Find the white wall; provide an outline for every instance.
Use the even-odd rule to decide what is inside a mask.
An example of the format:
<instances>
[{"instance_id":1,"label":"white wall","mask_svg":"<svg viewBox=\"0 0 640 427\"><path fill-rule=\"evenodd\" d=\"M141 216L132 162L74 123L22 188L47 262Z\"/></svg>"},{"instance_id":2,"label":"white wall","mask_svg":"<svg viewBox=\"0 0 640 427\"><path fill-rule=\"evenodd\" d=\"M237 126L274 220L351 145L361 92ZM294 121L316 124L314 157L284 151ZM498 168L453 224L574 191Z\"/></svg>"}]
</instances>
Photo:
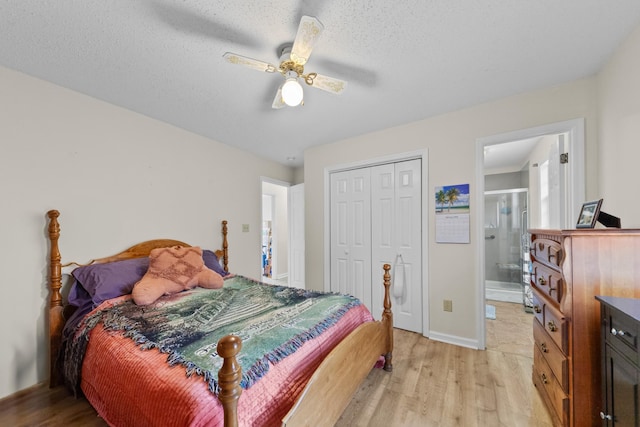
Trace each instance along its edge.
<instances>
[{"instance_id":1,"label":"white wall","mask_svg":"<svg viewBox=\"0 0 640 427\"><path fill-rule=\"evenodd\" d=\"M475 143L477 138L583 117L586 121L587 170L597 171L596 152L595 79L584 79L563 85L508 98L393 128L310 149L305 152L306 225L307 288L323 289L323 279L324 245L324 198L317 195L324 194L323 170L327 167L426 148L429 152L429 164L422 167L428 175L429 194L434 194L434 186L469 183L473 201L475 188ZM429 322L431 334L473 344L476 339L477 297L476 282L476 237L475 207L471 204L471 244L436 244L434 228L435 214L432 208L426 213L429 230ZM442 299L452 299L454 312L448 313L442 310ZM587 177L587 191L596 184L596 174Z\"/></svg>"},{"instance_id":2,"label":"white wall","mask_svg":"<svg viewBox=\"0 0 640 427\"><path fill-rule=\"evenodd\" d=\"M594 195L593 199L604 197L602 210L610 214L620 217L623 228L640 228L640 199L636 190L640 153L640 25L618 49L598 78L599 148L598 155L600 164L599 173L600 192Z\"/></svg>"},{"instance_id":3,"label":"white wall","mask_svg":"<svg viewBox=\"0 0 640 427\"><path fill-rule=\"evenodd\" d=\"M85 262L94 257L110 255L140 241L155 238L173 238L208 248L217 248L221 246L220 220L229 220L230 270L252 277L260 276L261 176L286 181L294 179L292 169L140 115L4 68L0 67L0 198L2 202L0 232L0 264L3 274L0 314L0 398L44 380L48 375L45 321L47 301L47 267L48 247L46 211L53 208L60 211L62 261ZM250 224L250 233L241 233L242 223Z\"/></svg>"}]
</instances>

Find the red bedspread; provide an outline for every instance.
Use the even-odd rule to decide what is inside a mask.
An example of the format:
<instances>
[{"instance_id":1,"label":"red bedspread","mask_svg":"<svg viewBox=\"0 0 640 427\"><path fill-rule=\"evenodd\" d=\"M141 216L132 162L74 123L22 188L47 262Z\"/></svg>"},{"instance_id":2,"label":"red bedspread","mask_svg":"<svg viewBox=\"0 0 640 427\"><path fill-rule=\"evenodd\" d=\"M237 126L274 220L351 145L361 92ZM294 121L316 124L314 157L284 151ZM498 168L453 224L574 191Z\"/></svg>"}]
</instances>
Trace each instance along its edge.
<instances>
[{"instance_id":1,"label":"red bedspread","mask_svg":"<svg viewBox=\"0 0 640 427\"><path fill-rule=\"evenodd\" d=\"M167 355L160 353L157 349L142 351L129 339L116 332L105 331L101 325L97 325L91 333L82 369L81 387L87 398L106 422L113 426L223 426L222 406L215 395L211 393L202 377L195 375L186 379L184 366L177 365L170 368L167 363ZM371 314L363 304L352 308L334 325L321 335L306 343L298 350L270 368L267 374L251 387L243 392L238 404L238 417L240 426L278 426L304 388L311 375L328 353L347 335L361 324L373 320Z\"/></svg>"}]
</instances>

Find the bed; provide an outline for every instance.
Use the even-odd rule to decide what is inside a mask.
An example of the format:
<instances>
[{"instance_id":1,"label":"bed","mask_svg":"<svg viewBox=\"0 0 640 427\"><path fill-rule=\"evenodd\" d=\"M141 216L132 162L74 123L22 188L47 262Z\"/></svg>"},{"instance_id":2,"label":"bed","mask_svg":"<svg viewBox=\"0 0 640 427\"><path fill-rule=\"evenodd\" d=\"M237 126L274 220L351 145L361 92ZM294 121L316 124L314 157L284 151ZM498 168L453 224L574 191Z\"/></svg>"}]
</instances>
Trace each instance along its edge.
<instances>
[{"instance_id":1,"label":"bed","mask_svg":"<svg viewBox=\"0 0 640 427\"><path fill-rule=\"evenodd\" d=\"M335 424L363 380L376 365L392 371L393 329L390 294L390 265L383 265L384 309L380 320L376 322L364 306L352 300L336 311L329 321L303 320L299 325L314 324L314 328L296 330L295 339L281 337L283 344L277 347L278 360L268 359L265 370L256 375L255 364L247 368L245 354L257 351L253 343L269 334L228 333L210 345L207 361L218 366L217 375L190 360L166 363L174 356L152 340L124 332L105 319L136 309L130 294L107 299L89 313L73 313L61 290L63 265L58 244L60 234L59 211L47 212L50 247L50 302L49 307L50 387L58 386L63 380L58 364L66 320L76 316L87 332L79 382L82 392L102 417L111 425L279 425L288 426L309 425L318 426ZM269 293L297 300L299 293L312 292L287 288L272 290L269 286L238 275L227 275L223 288L214 291L199 288L160 298L158 303L143 311L147 317L159 306L182 307L191 299L213 296L216 292L236 292L244 302L257 293ZM113 266L122 261L145 259L155 250L174 247L191 248L189 244L176 240L161 239L143 242L115 255L92 260L91 265ZM224 274L228 271L227 221L222 221L222 249L213 252ZM327 301L339 296L316 294L312 301ZM266 329L264 317L252 323L252 329ZM242 336L249 336L253 347L243 348ZM328 307L341 307L336 301L323 303ZM268 318L282 317L281 312L273 312ZM301 300L304 307L311 306L311 302ZM221 328L216 320L217 331L233 330ZM220 301L202 306L220 306ZM171 332L175 336L191 335ZM251 311L244 307L237 312ZM75 335L82 335L78 326ZM289 351L292 341L296 347ZM294 322L288 318L286 326Z\"/></svg>"}]
</instances>

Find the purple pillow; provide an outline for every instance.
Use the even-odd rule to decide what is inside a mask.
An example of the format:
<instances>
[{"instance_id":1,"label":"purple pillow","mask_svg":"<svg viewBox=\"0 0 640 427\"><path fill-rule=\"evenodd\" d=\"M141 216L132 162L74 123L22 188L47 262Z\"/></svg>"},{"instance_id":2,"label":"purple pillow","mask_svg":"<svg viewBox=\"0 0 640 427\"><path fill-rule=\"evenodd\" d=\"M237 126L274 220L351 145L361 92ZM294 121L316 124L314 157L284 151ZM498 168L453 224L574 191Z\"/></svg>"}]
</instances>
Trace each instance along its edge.
<instances>
[{"instance_id":1,"label":"purple pillow","mask_svg":"<svg viewBox=\"0 0 640 427\"><path fill-rule=\"evenodd\" d=\"M229 274L229 272L225 271L223 267L220 264L218 258L213 251L209 250L203 250L203 256L204 264L210 269L218 273L223 277Z\"/></svg>"},{"instance_id":2,"label":"purple pillow","mask_svg":"<svg viewBox=\"0 0 640 427\"><path fill-rule=\"evenodd\" d=\"M148 270L149 262L149 257L143 257L119 261L92 265L76 268L72 273L77 283L81 285L91 298L95 307L102 303L103 301L131 293L134 284L140 280ZM70 304L80 306L83 298L81 290L71 289L68 300ZM73 300L80 300L77 305Z\"/></svg>"}]
</instances>

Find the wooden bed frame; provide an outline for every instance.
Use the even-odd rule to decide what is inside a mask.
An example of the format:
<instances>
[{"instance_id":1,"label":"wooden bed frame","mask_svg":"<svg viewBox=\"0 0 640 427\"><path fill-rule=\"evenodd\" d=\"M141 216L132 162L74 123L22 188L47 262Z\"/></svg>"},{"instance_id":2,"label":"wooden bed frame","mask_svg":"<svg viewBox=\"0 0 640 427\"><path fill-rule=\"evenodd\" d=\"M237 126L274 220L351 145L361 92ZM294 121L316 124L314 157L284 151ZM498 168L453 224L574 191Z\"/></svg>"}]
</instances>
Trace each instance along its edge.
<instances>
[{"instance_id":1,"label":"wooden bed frame","mask_svg":"<svg viewBox=\"0 0 640 427\"><path fill-rule=\"evenodd\" d=\"M383 276L384 292L382 320L362 324L341 341L329 354L314 373L296 402L282 422L283 426L309 425L310 420L314 426L332 426L338 420L362 382L382 354L385 360L384 367L386 371L392 371L393 329L393 315L391 311L390 286L390 265L385 263ZM61 291L62 285L62 264L58 243L60 228L58 221L59 211L51 210L46 214L49 218L50 262L49 346L50 350L50 387L55 387L62 382L56 366L56 358L61 345L62 331L68 314ZM224 410L224 427L238 427L237 406L242 390L240 386L241 369L236 357L242 346L241 338L228 334L218 342L217 352L225 360L217 375L220 389L218 396ZM153 248L176 246L191 246L184 242L168 239L158 239L139 243L115 255L92 260L89 264L109 262L147 256ZM222 222L223 245L221 250L214 251L228 272L227 220Z\"/></svg>"}]
</instances>

